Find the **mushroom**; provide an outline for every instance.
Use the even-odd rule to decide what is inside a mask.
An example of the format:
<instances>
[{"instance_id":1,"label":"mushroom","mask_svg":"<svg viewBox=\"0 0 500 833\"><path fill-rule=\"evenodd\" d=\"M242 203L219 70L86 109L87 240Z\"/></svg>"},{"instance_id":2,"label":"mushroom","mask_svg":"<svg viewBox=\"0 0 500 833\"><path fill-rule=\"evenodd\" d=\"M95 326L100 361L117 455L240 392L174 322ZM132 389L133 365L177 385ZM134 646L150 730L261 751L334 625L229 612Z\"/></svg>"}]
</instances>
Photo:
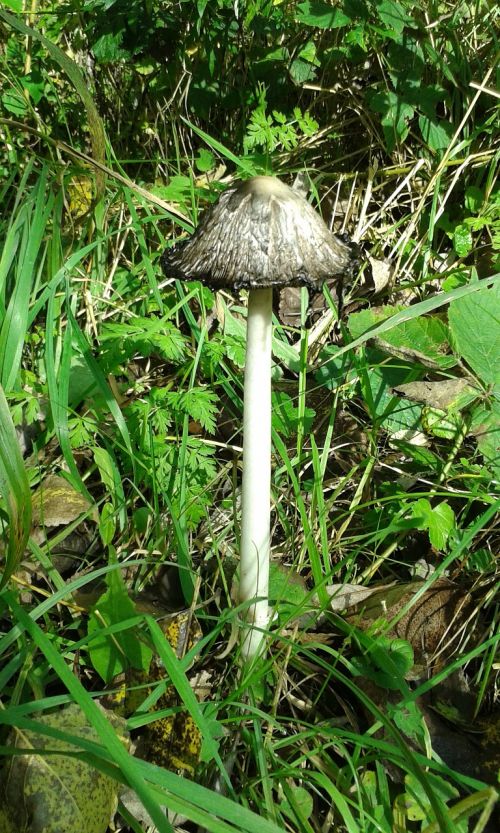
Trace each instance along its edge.
<instances>
[{"instance_id":1,"label":"mushroom","mask_svg":"<svg viewBox=\"0 0 500 833\"><path fill-rule=\"evenodd\" d=\"M268 591L270 548L271 416L272 287L303 286L318 289L326 279L352 271L354 259L350 246L333 235L305 198L275 177L257 176L229 188L203 216L192 238L163 254L162 263L166 275L184 280L199 280L212 288L248 289L247 336L244 387L242 506L239 600L247 606L242 641L243 659L250 660L261 653L264 634L269 621Z\"/></svg>"}]
</instances>

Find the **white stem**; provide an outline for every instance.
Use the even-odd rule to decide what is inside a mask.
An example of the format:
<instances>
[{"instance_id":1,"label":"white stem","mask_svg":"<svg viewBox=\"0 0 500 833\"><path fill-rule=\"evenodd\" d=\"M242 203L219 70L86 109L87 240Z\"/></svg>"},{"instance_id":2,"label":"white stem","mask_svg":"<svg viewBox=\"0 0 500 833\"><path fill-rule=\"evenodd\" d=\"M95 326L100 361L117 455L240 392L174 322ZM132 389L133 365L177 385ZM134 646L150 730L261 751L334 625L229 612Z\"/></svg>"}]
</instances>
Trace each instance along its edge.
<instances>
[{"instance_id":1,"label":"white stem","mask_svg":"<svg viewBox=\"0 0 500 833\"><path fill-rule=\"evenodd\" d=\"M242 641L242 651L244 660L250 660L258 654L262 646L263 634L269 620L268 597L270 544L271 423L271 350L272 328L272 289L253 289L249 293L247 325L247 339L244 386L243 450L242 507L240 575L240 603L247 603L256 598L262 599L248 607L246 618L249 627L245 628Z\"/></svg>"}]
</instances>

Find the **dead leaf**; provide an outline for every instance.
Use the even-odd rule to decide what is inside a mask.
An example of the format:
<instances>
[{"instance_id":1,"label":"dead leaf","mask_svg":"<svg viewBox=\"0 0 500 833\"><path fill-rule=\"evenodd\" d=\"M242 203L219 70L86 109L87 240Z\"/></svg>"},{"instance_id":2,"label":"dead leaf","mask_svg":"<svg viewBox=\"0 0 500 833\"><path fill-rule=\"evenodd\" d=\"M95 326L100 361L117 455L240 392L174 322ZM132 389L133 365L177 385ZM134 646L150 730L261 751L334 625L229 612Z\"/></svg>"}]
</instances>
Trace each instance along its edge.
<instances>
[{"instance_id":1,"label":"dead leaf","mask_svg":"<svg viewBox=\"0 0 500 833\"><path fill-rule=\"evenodd\" d=\"M440 578L435 581L403 615L388 630L384 628L384 634L392 638L407 640L413 648L415 659L415 665L428 667L433 665L433 655L439 650L439 661L444 662L446 652L442 647L462 626L471 612L473 604L471 596L461 588L445 579ZM403 608L411 601L424 584L424 581L415 581L378 590L358 605L355 610L346 615L346 620L363 629L373 626L377 621L390 622L398 616ZM456 641L452 642L452 650L456 650Z\"/></svg>"},{"instance_id":2,"label":"dead leaf","mask_svg":"<svg viewBox=\"0 0 500 833\"><path fill-rule=\"evenodd\" d=\"M479 392L469 384L467 380L462 378L456 378L434 382L426 381L420 381L399 385L393 388L394 392L414 401L428 405L445 411L449 408L457 409L463 406L467 399L470 401L478 397Z\"/></svg>"},{"instance_id":3,"label":"dead leaf","mask_svg":"<svg viewBox=\"0 0 500 833\"><path fill-rule=\"evenodd\" d=\"M331 599L330 604L332 611L339 612L346 610L361 603L378 590L380 588L371 589L360 585L346 584L331 584L325 588Z\"/></svg>"},{"instance_id":4,"label":"dead leaf","mask_svg":"<svg viewBox=\"0 0 500 833\"><path fill-rule=\"evenodd\" d=\"M12 730L9 740L11 746L36 750L36 754L19 755L14 757L4 771L2 783L5 806L15 820L19 833L29 828L29 833L105 833L116 809L118 790L118 783L78 758L62 754L43 756L44 749L76 752L76 747L66 742L27 730L16 729ZM94 742L99 742L99 736L79 707L73 704L54 713L36 718L40 723ZM110 719L118 729L123 738L126 734L124 728L125 722L111 714Z\"/></svg>"},{"instance_id":5,"label":"dead leaf","mask_svg":"<svg viewBox=\"0 0 500 833\"><path fill-rule=\"evenodd\" d=\"M63 477L58 475L49 475L42 482L32 497L32 527L50 527L67 525L71 523L82 514L87 512L91 506L90 502ZM90 515L91 519L98 520Z\"/></svg>"}]
</instances>

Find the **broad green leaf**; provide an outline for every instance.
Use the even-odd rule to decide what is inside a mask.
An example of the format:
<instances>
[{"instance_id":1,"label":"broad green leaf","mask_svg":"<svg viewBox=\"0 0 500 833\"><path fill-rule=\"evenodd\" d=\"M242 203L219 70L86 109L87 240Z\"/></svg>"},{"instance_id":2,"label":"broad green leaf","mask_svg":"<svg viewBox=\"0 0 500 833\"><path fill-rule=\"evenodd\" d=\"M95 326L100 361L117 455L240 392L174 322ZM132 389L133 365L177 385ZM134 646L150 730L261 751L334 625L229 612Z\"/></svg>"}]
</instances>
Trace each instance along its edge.
<instances>
[{"instance_id":1,"label":"broad green leaf","mask_svg":"<svg viewBox=\"0 0 500 833\"><path fill-rule=\"evenodd\" d=\"M1 100L4 108L18 118L24 117L28 111L28 105L22 94L16 90L13 90L6 92L2 95Z\"/></svg>"},{"instance_id":2,"label":"broad green leaf","mask_svg":"<svg viewBox=\"0 0 500 833\"><path fill-rule=\"evenodd\" d=\"M394 327L384 334L383 339L377 339L376 346L394 355L418 362L421 355L423 361L427 362L431 361L438 367L445 369L456 365L456 359L450 352L448 327L438 316L421 316L405 322ZM349 321L349 328L351 335L355 338L388 318L395 313L402 311L402 307L392 307L388 306L373 310L367 310L351 315Z\"/></svg>"},{"instance_id":3,"label":"broad green leaf","mask_svg":"<svg viewBox=\"0 0 500 833\"><path fill-rule=\"evenodd\" d=\"M409 14L408 15L403 5L393 0L384 0L375 4L377 13L381 21L389 28L399 34L401 34L406 26L417 26Z\"/></svg>"},{"instance_id":4,"label":"broad green leaf","mask_svg":"<svg viewBox=\"0 0 500 833\"><path fill-rule=\"evenodd\" d=\"M379 635L373 638L359 631L355 637L360 641L364 651L363 655L352 659L352 664L358 674L366 676L378 685L389 690L395 690L400 689L406 674L412 669L414 662L414 656L412 646L404 639L393 639Z\"/></svg>"},{"instance_id":5,"label":"broad green leaf","mask_svg":"<svg viewBox=\"0 0 500 833\"><path fill-rule=\"evenodd\" d=\"M105 628L116 625L136 617L136 609L128 594L119 570L112 570L108 576L108 588L93 608L88 621L88 637L96 637L89 640L89 653L93 666L104 682L109 683L116 676L131 667L143 671L148 671L152 656L152 651L138 635L130 629L110 634L101 633Z\"/></svg>"},{"instance_id":6,"label":"broad green leaf","mask_svg":"<svg viewBox=\"0 0 500 833\"><path fill-rule=\"evenodd\" d=\"M425 142L434 150L441 150L447 148L449 145L453 130L452 125L448 122L435 116L432 119L425 115L421 115L418 120L420 131Z\"/></svg>"},{"instance_id":7,"label":"broad green leaf","mask_svg":"<svg viewBox=\"0 0 500 833\"><path fill-rule=\"evenodd\" d=\"M428 499L422 498L413 504L412 511L412 515L418 522L418 528L428 530L430 541L432 545L436 550L441 551L445 549L449 537L455 526L455 516L453 510L445 500L436 506L433 507Z\"/></svg>"},{"instance_id":8,"label":"broad green leaf","mask_svg":"<svg viewBox=\"0 0 500 833\"><path fill-rule=\"evenodd\" d=\"M271 562L270 566L269 581L269 599L271 604L278 607L281 612L286 612L291 613L298 610L302 612L306 610L305 603L309 592L304 580L300 575L292 569L287 568L276 562Z\"/></svg>"},{"instance_id":9,"label":"broad green leaf","mask_svg":"<svg viewBox=\"0 0 500 833\"><path fill-rule=\"evenodd\" d=\"M43 96L44 91L45 81L41 73L37 70L34 70L21 78L20 81L23 87L29 92L32 99L35 104L38 104Z\"/></svg>"},{"instance_id":10,"label":"broad green leaf","mask_svg":"<svg viewBox=\"0 0 500 833\"><path fill-rule=\"evenodd\" d=\"M101 508L99 524L99 531L103 545L107 547L112 542L116 529L116 511L111 503L105 503Z\"/></svg>"},{"instance_id":11,"label":"broad green leaf","mask_svg":"<svg viewBox=\"0 0 500 833\"><path fill-rule=\"evenodd\" d=\"M470 185L466 188L465 195L465 204L467 209L472 213L477 213L483 204L485 196L482 190L478 187L474 185Z\"/></svg>"},{"instance_id":12,"label":"broad green leaf","mask_svg":"<svg viewBox=\"0 0 500 833\"><path fill-rule=\"evenodd\" d=\"M406 774L405 779L406 792L405 794L407 813L408 819L412 821L421 821L425 820L430 823L435 817L427 793L423 788L419 780L412 774ZM459 795L458 791L450 782L432 773L428 772L425 776L431 781L433 792L442 799L445 803Z\"/></svg>"},{"instance_id":13,"label":"broad green leaf","mask_svg":"<svg viewBox=\"0 0 500 833\"><path fill-rule=\"evenodd\" d=\"M425 432L434 436L445 439L454 439L464 427L464 422L460 414L451 410L447 412L439 409L428 407L424 407L422 411L422 427Z\"/></svg>"},{"instance_id":14,"label":"broad green leaf","mask_svg":"<svg viewBox=\"0 0 500 833\"><path fill-rule=\"evenodd\" d=\"M500 285L496 283L492 286L482 288L472 296L461 298L451 304L448 315L449 323L455 347L461 358L465 360L482 381L487 385L500 385Z\"/></svg>"},{"instance_id":15,"label":"broad green leaf","mask_svg":"<svg viewBox=\"0 0 500 833\"><path fill-rule=\"evenodd\" d=\"M470 429L471 433L475 436L479 450L483 456L485 465L496 479L500 481L500 398L493 396L488 404L481 403L473 410L472 415Z\"/></svg>"},{"instance_id":16,"label":"broad green leaf","mask_svg":"<svg viewBox=\"0 0 500 833\"><path fill-rule=\"evenodd\" d=\"M423 717L416 703L409 700L409 702L398 703L394 705L388 703L387 709L388 715L403 734L415 741L422 740L424 733L424 722Z\"/></svg>"},{"instance_id":17,"label":"broad green leaf","mask_svg":"<svg viewBox=\"0 0 500 833\"><path fill-rule=\"evenodd\" d=\"M313 811L314 803L313 796L303 787L294 785L290 787L288 785L285 789L285 800L281 802L280 809L295 823L297 816L302 819L309 819Z\"/></svg>"},{"instance_id":18,"label":"broad green leaf","mask_svg":"<svg viewBox=\"0 0 500 833\"><path fill-rule=\"evenodd\" d=\"M381 114L381 122L385 137L388 151L392 152L397 142L401 142L405 140L409 131L409 121L413 118L414 112L414 107L406 101L404 97L395 92L386 90L382 92L369 93L367 97L369 105L372 110Z\"/></svg>"},{"instance_id":19,"label":"broad green leaf","mask_svg":"<svg viewBox=\"0 0 500 833\"><path fill-rule=\"evenodd\" d=\"M298 11L297 16L298 22L306 25L324 29L336 29L347 25L351 22L351 18L338 8L320 0L306 0L306 2L299 3L297 6Z\"/></svg>"}]
</instances>

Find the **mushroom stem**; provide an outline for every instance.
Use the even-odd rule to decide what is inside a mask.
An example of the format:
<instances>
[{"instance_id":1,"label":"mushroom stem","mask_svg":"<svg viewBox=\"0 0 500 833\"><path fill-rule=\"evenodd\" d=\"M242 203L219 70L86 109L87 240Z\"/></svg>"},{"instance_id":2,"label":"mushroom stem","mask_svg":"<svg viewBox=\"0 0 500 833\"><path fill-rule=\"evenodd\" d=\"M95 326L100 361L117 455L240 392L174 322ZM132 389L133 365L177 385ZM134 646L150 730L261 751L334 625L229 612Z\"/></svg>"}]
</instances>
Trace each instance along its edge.
<instances>
[{"instance_id":1,"label":"mushroom stem","mask_svg":"<svg viewBox=\"0 0 500 833\"><path fill-rule=\"evenodd\" d=\"M242 652L244 660L248 661L260 653L265 629L269 620L268 595L270 544L271 425L271 354L272 332L272 288L250 290L248 302L246 355L244 385L243 445L243 461L240 584L239 595L241 603L247 603L259 598L247 608L245 617L247 623L242 641Z\"/></svg>"}]
</instances>

